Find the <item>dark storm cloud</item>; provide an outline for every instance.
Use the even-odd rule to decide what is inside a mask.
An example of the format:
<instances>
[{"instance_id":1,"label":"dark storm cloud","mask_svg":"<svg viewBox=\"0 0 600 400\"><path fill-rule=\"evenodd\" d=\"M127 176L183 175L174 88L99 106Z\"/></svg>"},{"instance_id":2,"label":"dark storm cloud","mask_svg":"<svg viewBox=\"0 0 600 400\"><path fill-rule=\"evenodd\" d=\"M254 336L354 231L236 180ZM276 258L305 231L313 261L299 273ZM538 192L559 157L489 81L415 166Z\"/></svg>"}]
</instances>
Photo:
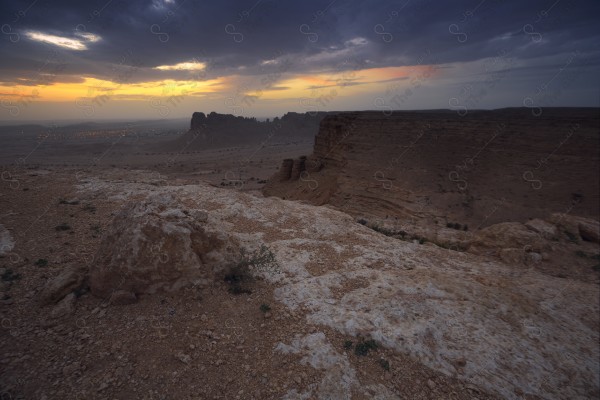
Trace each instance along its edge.
<instances>
[{"instance_id":1,"label":"dark storm cloud","mask_svg":"<svg viewBox=\"0 0 600 400\"><path fill-rule=\"evenodd\" d=\"M255 74L331 71L374 67L471 61L506 53L523 60L552 56L576 50L585 54L593 65L598 65L599 34L597 24L600 2L567 0L525 1L475 0L471 1L401 0L396 2L375 0L275 1L269 0L231 1L165 0L127 1L123 0L77 1L24 0L20 1L3 1L0 7L2 28L0 55L2 61L0 81L10 83L21 77L33 82L51 75L56 82L65 82L82 75L131 83L159 79L203 79L234 74L250 75ZM26 33L31 31L82 41L85 50L66 49L31 40ZM207 71L158 71L151 68L161 65L170 65L191 60L207 63ZM81 40L84 34L98 35L102 39L95 42Z\"/></svg>"}]
</instances>

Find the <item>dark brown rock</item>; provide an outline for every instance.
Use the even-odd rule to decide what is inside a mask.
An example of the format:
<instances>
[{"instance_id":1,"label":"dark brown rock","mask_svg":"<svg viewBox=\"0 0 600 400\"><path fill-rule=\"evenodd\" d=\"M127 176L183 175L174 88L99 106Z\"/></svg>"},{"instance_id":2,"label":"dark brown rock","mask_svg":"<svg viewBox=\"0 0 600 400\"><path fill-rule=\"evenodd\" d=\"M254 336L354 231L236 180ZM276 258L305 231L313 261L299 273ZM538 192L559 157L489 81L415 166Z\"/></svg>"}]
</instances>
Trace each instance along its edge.
<instances>
[{"instance_id":1,"label":"dark brown rock","mask_svg":"<svg viewBox=\"0 0 600 400\"><path fill-rule=\"evenodd\" d=\"M127 305L136 303L138 299L135 294L129 291L121 290L117 290L112 293L110 297L109 304L114 305Z\"/></svg>"},{"instance_id":2,"label":"dark brown rock","mask_svg":"<svg viewBox=\"0 0 600 400\"><path fill-rule=\"evenodd\" d=\"M86 272L80 268L70 268L63 271L53 279L47 282L40 295L40 300L42 305L52 304L57 302L76 289L82 286Z\"/></svg>"}]
</instances>

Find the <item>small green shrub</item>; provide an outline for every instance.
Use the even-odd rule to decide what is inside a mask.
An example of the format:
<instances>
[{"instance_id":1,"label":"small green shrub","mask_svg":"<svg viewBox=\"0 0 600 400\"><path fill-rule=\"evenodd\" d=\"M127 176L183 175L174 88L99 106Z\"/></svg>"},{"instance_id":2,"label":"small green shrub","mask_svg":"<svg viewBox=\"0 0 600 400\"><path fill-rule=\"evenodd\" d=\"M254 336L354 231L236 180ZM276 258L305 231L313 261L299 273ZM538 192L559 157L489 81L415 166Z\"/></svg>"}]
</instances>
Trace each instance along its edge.
<instances>
[{"instance_id":1,"label":"small green shrub","mask_svg":"<svg viewBox=\"0 0 600 400\"><path fill-rule=\"evenodd\" d=\"M372 229L387 236L392 236L395 232L388 229L384 227L380 227L379 225L374 225L370 228Z\"/></svg>"},{"instance_id":2,"label":"small green shrub","mask_svg":"<svg viewBox=\"0 0 600 400\"><path fill-rule=\"evenodd\" d=\"M379 347L378 346L374 339L370 339L368 340L359 342L355 347L355 354L358 356L366 356L369 352L371 350L375 350Z\"/></svg>"},{"instance_id":3,"label":"small green shrub","mask_svg":"<svg viewBox=\"0 0 600 400\"><path fill-rule=\"evenodd\" d=\"M265 304L261 304L260 309L263 313L269 312L271 309L269 305Z\"/></svg>"},{"instance_id":4,"label":"small green shrub","mask_svg":"<svg viewBox=\"0 0 600 400\"><path fill-rule=\"evenodd\" d=\"M279 270L279 266L275 258L274 254L267 246L263 244L259 249L251 253L247 253L246 250L242 248L240 252L240 259L238 262L237 266L243 268L254 268L258 270Z\"/></svg>"},{"instance_id":5,"label":"small green shrub","mask_svg":"<svg viewBox=\"0 0 600 400\"><path fill-rule=\"evenodd\" d=\"M380 366L385 370L388 371L390 370L390 366L389 361L388 361L384 359L380 359L379 362Z\"/></svg>"},{"instance_id":6,"label":"small green shrub","mask_svg":"<svg viewBox=\"0 0 600 400\"><path fill-rule=\"evenodd\" d=\"M353 344L354 343L350 340L346 340L343 345L344 349L348 350L352 348Z\"/></svg>"},{"instance_id":7,"label":"small green shrub","mask_svg":"<svg viewBox=\"0 0 600 400\"><path fill-rule=\"evenodd\" d=\"M1 275L1 279L6 282L9 282L21 279L21 275L17 273L15 273L12 269L8 269Z\"/></svg>"},{"instance_id":8,"label":"small green shrub","mask_svg":"<svg viewBox=\"0 0 600 400\"><path fill-rule=\"evenodd\" d=\"M459 230L467 231L468 229L468 225L463 225L459 223L454 222L448 222L447 224L446 222L446 227L449 228Z\"/></svg>"},{"instance_id":9,"label":"small green shrub","mask_svg":"<svg viewBox=\"0 0 600 400\"><path fill-rule=\"evenodd\" d=\"M46 259L38 259L34 264L35 266L42 267L46 267L48 264L48 260Z\"/></svg>"},{"instance_id":10,"label":"small green shrub","mask_svg":"<svg viewBox=\"0 0 600 400\"><path fill-rule=\"evenodd\" d=\"M86 204L83 208L83 210L89 212L94 213L96 211L96 207L94 205L90 204Z\"/></svg>"},{"instance_id":11,"label":"small green shrub","mask_svg":"<svg viewBox=\"0 0 600 400\"><path fill-rule=\"evenodd\" d=\"M240 256L238 262L230 268L230 271L225 276L224 280L230 284L229 293L236 294L251 293L250 289L244 286L244 282L252 281L252 269L265 271L268 270L278 272L279 266L272 251L266 245L262 245L259 249L248 254L244 248L240 249Z\"/></svg>"}]
</instances>

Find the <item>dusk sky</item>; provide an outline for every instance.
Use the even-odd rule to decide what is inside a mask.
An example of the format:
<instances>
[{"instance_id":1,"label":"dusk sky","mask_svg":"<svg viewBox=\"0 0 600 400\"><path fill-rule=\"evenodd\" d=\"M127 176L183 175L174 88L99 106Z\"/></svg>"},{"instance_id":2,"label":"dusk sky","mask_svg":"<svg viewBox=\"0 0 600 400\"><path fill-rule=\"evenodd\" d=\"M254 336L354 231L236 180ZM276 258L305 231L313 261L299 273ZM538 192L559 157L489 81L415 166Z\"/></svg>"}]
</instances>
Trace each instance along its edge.
<instances>
[{"instance_id":1,"label":"dusk sky","mask_svg":"<svg viewBox=\"0 0 600 400\"><path fill-rule=\"evenodd\" d=\"M501 0L435 1L431 0L369 1L332 0L296 1L101 0L97 1L4 0L1 5L0 78L0 121L67 119L88 120L140 118L187 118L195 111L228 113L247 116L270 117L293 111L424 109L447 108L460 112L478 108L576 106L600 106L600 65L600 2L572 0L517 1Z\"/></svg>"}]
</instances>

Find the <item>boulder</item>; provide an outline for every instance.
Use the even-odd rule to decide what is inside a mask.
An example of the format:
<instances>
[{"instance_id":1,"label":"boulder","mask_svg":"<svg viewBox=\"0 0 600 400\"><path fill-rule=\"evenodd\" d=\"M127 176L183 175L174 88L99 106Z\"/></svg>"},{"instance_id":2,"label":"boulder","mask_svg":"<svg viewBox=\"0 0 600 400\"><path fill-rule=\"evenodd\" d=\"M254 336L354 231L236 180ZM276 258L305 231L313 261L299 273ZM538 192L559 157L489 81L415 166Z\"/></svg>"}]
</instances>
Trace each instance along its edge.
<instances>
[{"instance_id":1,"label":"boulder","mask_svg":"<svg viewBox=\"0 0 600 400\"><path fill-rule=\"evenodd\" d=\"M145 200L128 203L115 217L107 231L96 256L95 264L90 273L90 288L93 295L109 299L113 294L122 300L141 294L150 294L159 291L173 291L191 283L206 283L214 279L214 273L232 263L237 249L228 236L208 224L206 213L188 210L175 195L167 193L149 195Z\"/></svg>"},{"instance_id":2,"label":"boulder","mask_svg":"<svg viewBox=\"0 0 600 400\"><path fill-rule=\"evenodd\" d=\"M500 250L505 249L520 249L524 251L534 251L539 252L548 247L546 242L541 235L529 229L523 224L516 222L505 222L486 227L482 229L475 234L473 239L469 244L468 251L477 254L489 254L500 255ZM510 259L515 258L511 255Z\"/></svg>"},{"instance_id":3,"label":"boulder","mask_svg":"<svg viewBox=\"0 0 600 400\"><path fill-rule=\"evenodd\" d=\"M56 304L50 313L50 319L56 319L70 315L74 313L75 309L75 304L76 298L74 293L70 293L62 299L58 304Z\"/></svg>"},{"instance_id":4,"label":"boulder","mask_svg":"<svg viewBox=\"0 0 600 400\"><path fill-rule=\"evenodd\" d=\"M525 226L534 232L538 233L543 237L547 239L556 239L558 236L558 230L555 225L541 219L534 219L525 223Z\"/></svg>"},{"instance_id":5,"label":"boulder","mask_svg":"<svg viewBox=\"0 0 600 400\"><path fill-rule=\"evenodd\" d=\"M137 298L135 294L131 292L123 290L115 290L111 295L109 300L109 304L114 305L127 305L132 304L137 302Z\"/></svg>"},{"instance_id":6,"label":"boulder","mask_svg":"<svg viewBox=\"0 0 600 400\"><path fill-rule=\"evenodd\" d=\"M600 243L600 235L599 237L600 229L600 224L596 221L590 220L588 221L583 221L579 222L578 226L578 230L579 234L583 240L589 241L591 242Z\"/></svg>"},{"instance_id":7,"label":"boulder","mask_svg":"<svg viewBox=\"0 0 600 400\"><path fill-rule=\"evenodd\" d=\"M514 265L521 264L525 263L527 255L526 251L521 248L506 248L499 250L498 255L502 261L509 265Z\"/></svg>"},{"instance_id":8,"label":"boulder","mask_svg":"<svg viewBox=\"0 0 600 400\"><path fill-rule=\"evenodd\" d=\"M563 213L555 213L550 216L550 221L564 230L572 234L577 235L583 240L600 243L599 235L600 227L600 223L596 220Z\"/></svg>"},{"instance_id":9,"label":"boulder","mask_svg":"<svg viewBox=\"0 0 600 400\"><path fill-rule=\"evenodd\" d=\"M48 281L42 290L40 296L40 301L42 305L54 304L62 299L70 293L79 288L83 285L85 274L84 270L81 268L68 268L62 272L52 280Z\"/></svg>"}]
</instances>

